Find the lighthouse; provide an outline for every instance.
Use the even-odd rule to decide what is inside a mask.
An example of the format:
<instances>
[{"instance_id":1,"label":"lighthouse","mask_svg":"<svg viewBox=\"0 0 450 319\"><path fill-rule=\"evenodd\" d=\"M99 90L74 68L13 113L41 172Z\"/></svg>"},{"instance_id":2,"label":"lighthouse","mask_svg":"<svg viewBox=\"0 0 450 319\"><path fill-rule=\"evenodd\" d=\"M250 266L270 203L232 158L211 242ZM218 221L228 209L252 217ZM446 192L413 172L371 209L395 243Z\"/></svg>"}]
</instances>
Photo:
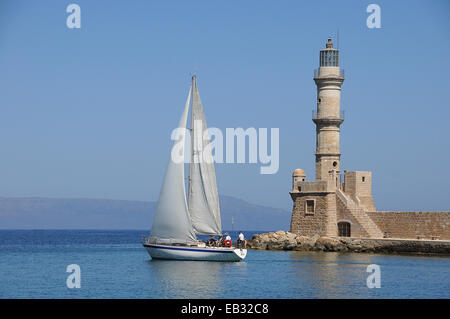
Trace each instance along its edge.
<instances>
[{"instance_id":1,"label":"lighthouse","mask_svg":"<svg viewBox=\"0 0 450 319\"><path fill-rule=\"evenodd\" d=\"M313 114L313 121L316 126L316 142L315 165L315 177L316 181L327 181L329 190L334 189L339 187L340 179L340 127L344 120L343 112L340 109L340 103L341 87L344 81L344 73L339 64L339 50L333 48L333 43L329 37L325 49L320 51L319 64L319 68L314 71L314 78L317 88L317 107Z\"/></svg>"},{"instance_id":2,"label":"lighthouse","mask_svg":"<svg viewBox=\"0 0 450 319\"><path fill-rule=\"evenodd\" d=\"M341 88L344 81L344 73L340 66L340 59L339 52L333 45L331 38L328 38L324 49L320 50L319 59L319 67L314 72L314 79L317 89L317 99L312 118L316 129L315 174L315 180L308 180L305 170L298 168L292 172L292 187L290 193L293 203L290 232L304 236L379 238L416 238L428 233L428 237L438 236L442 238L450 238L449 231L445 227L450 217L450 212L377 212L372 193L372 171L354 171L344 170L343 178L341 182L341 171L340 128L344 120L344 115L340 108ZM429 227L431 223L435 223L433 227Z\"/></svg>"},{"instance_id":3,"label":"lighthouse","mask_svg":"<svg viewBox=\"0 0 450 319\"><path fill-rule=\"evenodd\" d=\"M383 236L380 231L367 215L366 211L376 211L371 192L371 172L365 171L345 171L343 182L341 184L341 171L340 128L344 120L340 105L341 95L341 88L344 81L344 73L340 66L339 50L333 47L332 39L328 38L324 49L320 50L319 57L319 67L314 70L314 79L317 89L316 107L313 111L312 119L316 129L315 180L307 180L305 171L297 168L292 175L292 189L290 193L293 203L293 210L290 230L295 233L310 236L349 236L357 235L375 238Z\"/></svg>"}]
</instances>

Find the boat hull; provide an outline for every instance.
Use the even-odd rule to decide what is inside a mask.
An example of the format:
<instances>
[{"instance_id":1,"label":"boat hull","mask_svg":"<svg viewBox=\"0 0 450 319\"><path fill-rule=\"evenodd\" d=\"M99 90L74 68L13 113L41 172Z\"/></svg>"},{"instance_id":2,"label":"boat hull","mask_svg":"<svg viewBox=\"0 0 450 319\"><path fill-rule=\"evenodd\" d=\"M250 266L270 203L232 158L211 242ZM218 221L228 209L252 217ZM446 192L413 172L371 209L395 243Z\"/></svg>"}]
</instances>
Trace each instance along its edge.
<instances>
[{"instance_id":1,"label":"boat hull","mask_svg":"<svg viewBox=\"0 0 450 319\"><path fill-rule=\"evenodd\" d=\"M181 246L161 245L144 243L143 245L146 249L150 256L154 259L183 260L208 261L222 261L237 262L242 260L246 257L247 251L246 249L218 247L207 247L185 246Z\"/></svg>"}]
</instances>

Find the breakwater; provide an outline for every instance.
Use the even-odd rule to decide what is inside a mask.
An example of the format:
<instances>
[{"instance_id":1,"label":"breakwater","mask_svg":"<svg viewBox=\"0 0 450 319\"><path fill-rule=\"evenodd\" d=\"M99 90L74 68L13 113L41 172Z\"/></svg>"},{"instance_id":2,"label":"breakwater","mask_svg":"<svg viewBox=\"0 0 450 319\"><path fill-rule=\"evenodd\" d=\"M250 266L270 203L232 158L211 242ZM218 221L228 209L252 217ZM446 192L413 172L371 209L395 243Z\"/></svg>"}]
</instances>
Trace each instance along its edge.
<instances>
[{"instance_id":1,"label":"breakwater","mask_svg":"<svg viewBox=\"0 0 450 319\"><path fill-rule=\"evenodd\" d=\"M277 231L268 233L256 234L247 242L247 248L263 250L284 250L307 251L355 252L368 253L409 253L432 254L439 254L450 255L450 241L430 240L389 239L348 238L346 237L321 237L317 236L311 237L297 235L286 231Z\"/></svg>"}]
</instances>

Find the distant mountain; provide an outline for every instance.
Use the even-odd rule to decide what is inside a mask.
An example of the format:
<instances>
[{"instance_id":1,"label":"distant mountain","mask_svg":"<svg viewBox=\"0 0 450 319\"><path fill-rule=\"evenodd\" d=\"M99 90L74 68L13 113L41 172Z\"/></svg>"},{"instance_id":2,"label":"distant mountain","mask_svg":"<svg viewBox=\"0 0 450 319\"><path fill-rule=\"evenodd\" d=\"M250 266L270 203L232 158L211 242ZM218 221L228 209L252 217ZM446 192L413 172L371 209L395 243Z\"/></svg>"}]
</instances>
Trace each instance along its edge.
<instances>
[{"instance_id":1,"label":"distant mountain","mask_svg":"<svg viewBox=\"0 0 450 319\"><path fill-rule=\"evenodd\" d=\"M0 229L144 229L149 230L152 222L156 207L156 202L120 200L90 199L65 199L43 198L10 198L0 197ZM285 230L289 228L290 215L287 211L280 209L251 204L243 200L228 196L220 196L223 230L231 230L232 217L234 217L235 225L235 230L245 230L266 231L283 229Z\"/></svg>"}]
</instances>

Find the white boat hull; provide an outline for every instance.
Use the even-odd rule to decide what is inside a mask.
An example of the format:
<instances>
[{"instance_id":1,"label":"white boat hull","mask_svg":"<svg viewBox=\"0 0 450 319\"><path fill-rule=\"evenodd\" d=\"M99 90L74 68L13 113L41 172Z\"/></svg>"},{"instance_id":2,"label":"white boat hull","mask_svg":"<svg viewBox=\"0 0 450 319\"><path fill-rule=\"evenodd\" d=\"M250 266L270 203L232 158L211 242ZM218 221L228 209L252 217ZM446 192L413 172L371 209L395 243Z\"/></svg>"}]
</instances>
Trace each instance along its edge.
<instances>
[{"instance_id":1,"label":"white boat hull","mask_svg":"<svg viewBox=\"0 0 450 319\"><path fill-rule=\"evenodd\" d=\"M186 260L207 261L230 261L230 262L243 260L246 256L248 250L239 248L211 247L183 246L164 245L144 243L143 246L145 247L152 259Z\"/></svg>"}]
</instances>

